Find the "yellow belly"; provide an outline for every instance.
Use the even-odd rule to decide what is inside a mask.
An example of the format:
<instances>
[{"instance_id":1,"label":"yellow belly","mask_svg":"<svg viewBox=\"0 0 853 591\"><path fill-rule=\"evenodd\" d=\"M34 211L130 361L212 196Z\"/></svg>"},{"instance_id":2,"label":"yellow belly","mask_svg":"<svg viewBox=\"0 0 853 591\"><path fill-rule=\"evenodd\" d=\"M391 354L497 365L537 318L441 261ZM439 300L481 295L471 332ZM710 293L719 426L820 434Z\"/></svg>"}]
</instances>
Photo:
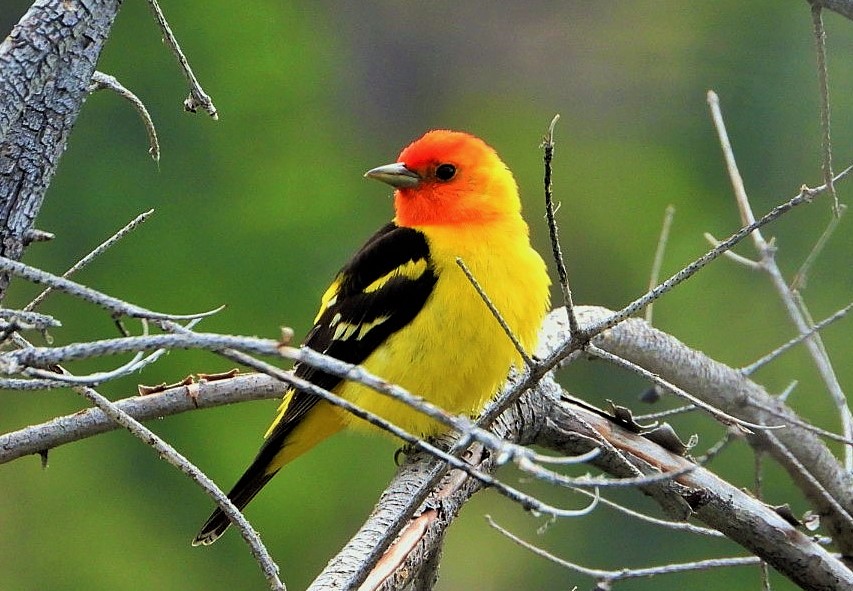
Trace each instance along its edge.
<instances>
[{"instance_id":1,"label":"yellow belly","mask_svg":"<svg viewBox=\"0 0 853 591\"><path fill-rule=\"evenodd\" d=\"M364 361L363 365L367 370L452 413L476 415L504 381L511 366L520 364L521 358L510 340L455 261L456 255L461 257L514 332L527 352L534 350L538 331L548 305L548 282L544 264L525 239L511 245L505 241L506 233L496 233L494 240L460 241L458 228L446 233L431 227L428 236L434 260L451 262L436 268L438 279L433 294L415 319ZM432 435L447 428L411 408L358 384L346 383L336 388L341 396L417 435ZM354 428L369 426L366 422L347 413L344 420ZM460 246L466 243L476 248Z\"/></svg>"}]
</instances>

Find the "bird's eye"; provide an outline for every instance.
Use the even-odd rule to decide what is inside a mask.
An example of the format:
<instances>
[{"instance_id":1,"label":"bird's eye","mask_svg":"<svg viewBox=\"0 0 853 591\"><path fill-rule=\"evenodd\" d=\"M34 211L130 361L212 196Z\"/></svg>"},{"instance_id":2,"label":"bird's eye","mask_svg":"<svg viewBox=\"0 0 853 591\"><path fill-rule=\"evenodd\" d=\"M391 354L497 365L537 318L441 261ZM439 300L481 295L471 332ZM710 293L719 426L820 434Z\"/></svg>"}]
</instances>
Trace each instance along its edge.
<instances>
[{"instance_id":1,"label":"bird's eye","mask_svg":"<svg viewBox=\"0 0 853 591\"><path fill-rule=\"evenodd\" d=\"M449 181L455 176L456 172L456 167L451 164L441 164L436 168L435 173L436 178L441 181Z\"/></svg>"}]
</instances>

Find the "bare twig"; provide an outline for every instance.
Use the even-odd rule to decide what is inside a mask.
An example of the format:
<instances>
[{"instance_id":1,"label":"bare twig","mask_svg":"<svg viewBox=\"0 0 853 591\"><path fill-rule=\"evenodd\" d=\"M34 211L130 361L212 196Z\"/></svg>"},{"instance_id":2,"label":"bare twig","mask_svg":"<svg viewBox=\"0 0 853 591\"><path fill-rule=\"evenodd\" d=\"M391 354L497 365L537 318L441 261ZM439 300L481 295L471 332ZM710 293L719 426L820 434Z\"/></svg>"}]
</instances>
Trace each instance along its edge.
<instances>
[{"instance_id":1,"label":"bare twig","mask_svg":"<svg viewBox=\"0 0 853 591\"><path fill-rule=\"evenodd\" d=\"M634 420L639 422L642 421L648 421L691 412L696 411L698 408L691 404L656 412L643 414L634 416Z\"/></svg>"},{"instance_id":2,"label":"bare twig","mask_svg":"<svg viewBox=\"0 0 853 591\"><path fill-rule=\"evenodd\" d=\"M205 110L214 120L218 120L218 112L212 101L211 97L203 90L192 69L156 0L148 0L149 4L157 22L163 33L166 42L174 54L190 86L190 94L184 102L185 110L195 113L199 107Z\"/></svg>"},{"instance_id":3,"label":"bare twig","mask_svg":"<svg viewBox=\"0 0 853 591\"><path fill-rule=\"evenodd\" d=\"M283 395L285 388L281 382L262 374L244 374L225 380L206 381L202 379L191 386L180 385L157 393L140 396L136 395L114 402L118 408L140 422L189 411L254 400L269 400L279 398ZM119 427L99 409L89 409L53 419L47 422L26 427L20 430L0 435L0 464L113 430ZM53 384L60 387L69 387L66 383L53 380Z\"/></svg>"},{"instance_id":4,"label":"bare twig","mask_svg":"<svg viewBox=\"0 0 853 591\"><path fill-rule=\"evenodd\" d=\"M189 320L213 315L220 311L223 307L200 313L185 315L179 315L159 313L134 305L74 282L4 257L0 257L0 271L4 271L23 278L35 283L42 283L85 301L92 303L111 312L117 317L124 316L157 320Z\"/></svg>"},{"instance_id":5,"label":"bare twig","mask_svg":"<svg viewBox=\"0 0 853 591\"><path fill-rule=\"evenodd\" d=\"M555 115L550 124L543 142L544 154L544 184L546 213L549 229L553 255L557 270L565 308L569 319L569 329L573 338L578 337L577 322L574 314L572 296L567 273L560 245L558 228L555 218L555 209L552 196L552 168L551 164L554 152L554 129L561 116Z\"/></svg>"},{"instance_id":6,"label":"bare twig","mask_svg":"<svg viewBox=\"0 0 853 591\"><path fill-rule=\"evenodd\" d=\"M467 266L461 257L456 257L456 262L480 297L500 325L506 335L511 341L516 350L520 355L526 366L533 366L533 360L523 347L501 314Z\"/></svg>"},{"instance_id":7,"label":"bare twig","mask_svg":"<svg viewBox=\"0 0 853 591\"><path fill-rule=\"evenodd\" d=\"M237 526L242 536L249 546L252 554L258 562L270 588L274 591L286 590L278 575L279 569L251 525L214 482L170 445L107 399L91 388L83 387L77 390L109 418L129 431L135 436L157 451L159 456L188 476L206 492L228 516L231 521Z\"/></svg>"},{"instance_id":8,"label":"bare twig","mask_svg":"<svg viewBox=\"0 0 853 591\"><path fill-rule=\"evenodd\" d=\"M784 402L796 388L799 382L797 380L793 380L785 389L785 390L778 395L778 399Z\"/></svg>"},{"instance_id":9,"label":"bare twig","mask_svg":"<svg viewBox=\"0 0 853 591\"><path fill-rule=\"evenodd\" d=\"M843 436L813 425L796 417L787 416L768 405L757 401L751 401L750 404L768 413L769 415L777 417L789 424L794 425L818 435L824 438L848 445L853 445L853 440L846 438Z\"/></svg>"},{"instance_id":10,"label":"bare twig","mask_svg":"<svg viewBox=\"0 0 853 591\"><path fill-rule=\"evenodd\" d=\"M66 278L83 268L125 236L135 229L149 218L155 210L151 209L140 214L106 240L99 245L67 270L61 277ZM40 305L49 294L53 291L54 287L48 287L35 297L25 308L26 311L31 311Z\"/></svg>"},{"instance_id":11,"label":"bare twig","mask_svg":"<svg viewBox=\"0 0 853 591\"><path fill-rule=\"evenodd\" d=\"M813 188L803 187L797 195L786 202L779 204L755 222L743 227L713 249L686 266L649 292L633 301L611 316L587 328L588 334L597 334L622 322L647 305L690 277L711 262L733 247L756 230L774 221L794 208L805 203L809 203L817 196L826 191L826 185ZM836 183L848 176L853 169L853 164L834 177Z\"/></svg>"},{"instance_id":12,"label":"bare twig","mask_svg":"<svg viewBox=\"0 0 853 591\"><path fill-rule=\"evenodd\" d=\"M704 454L695 458L697 464L704 466L708 465L715 458L735 439L735 435L732 429L726 431L725 435L712 445L707 450Z\"/></svg>"},{"instance_id":13,"label":"bare twig","mask_svg":"<svg viewBox=\"0 0 853 591\"><path fill-rule=\"evenodd\" d=\"M517 463L520 470L537 478L562 487L579 488L612 488L639 487L677 478L694 470L696 466L689 465L672 472L666 472L650 475L643 475L631 478L594 478L587 476L573 478L544 468L532 462L523 459Z\"/></svg>"},{"instance_id":14,"label":"bare twig","mask_svg":"<svg viewBox=\"0 0 853 591\"><path fill-rule=\"evenodd\" d=\"M737 253L732 250L729 250L724 253L724 257L749 269L757 271L763 269L761 263L748 258ZM705 232L704 235L705 239L710 243L712 247L717 247L722 243L715 238L711 233Z\"/></svg>"},{"instance_id":15,"label":"bare twig","mask_svg":"<svg viewBox=\"0 0 853 591\"><path fill-rule=\"evenodd\" d=\"M758 226L752 236L755 247L760 257L760 264L768 274L789 316L800 334L809 333L812 323L808 318L808 310L797 292L792 291L785 280L775 260L775 249L764 238ZM837 409L841 420L844 437L848 439L853 438L853 416L830 359L823 345L819 333L813 332L806 341L806 346ZM742 179L739 173L721 112L718 97L712 90L708 92L708 102L724 155L737 202L743 219L751 226L758 224L754 219ZM844 448L845 468L848 472L853 471L853 448L849 447ZM839 180L837 177L826 182L821 188L821 192L834 191L834 183ZM839 177L851 170L849 166ZM799 195L804 194L804 188Z\"/></svg>"},{"instance_id":16,"label":"bare twig","mask_svg":"<svg viewBox=\"0 0 853 591\"><path fill-rule=\"evenodd\" d=\"M611 362L618 366L629 370L651 381L656 385L686 400L695 406L705 411L724 425L737 425L747 430L752 429L760 430L773 429L784 427L784 425L775 425L771 426L754 423L733 416L699 399L640 366L591 344L587 348L588 353Z\"/></svg>"},{"instance_id":17,"label":"bare twig","mask_svg":"<svg viewBox=\"0 0 853 591\"><path fill-rule=\"evenodd\" d=\"M807 331L790 340L761 358L750 364L741 368L740 371L745 375L750 375L760 368L768 364L793 347L801 343L827 326L846 316L853 306L853 301L846 306L827 318L814 325Z\"/></svg>"},{"instance_id":18,"label":"bare twig","mask_svg":"<svg viewBox=\"0 0 853 591\"><path fill-rule=\"evenodd\" d=\"M853 514L840 504L834 495L823 486L814 475L811 470L801 463L788 447L772 433L766 431L765 436L777 452L786 459L790 466L794 466L800 477L808 481L811 485L814 492L822 497L823 501L834 510L835 514L846 523L846 527L853 531Z\"/></svg>"},{"instance_id":19,"label":"bare twig","mask_svg":"<svg viewBox=\"0 0 853 591\"><path fill-rule=\"evenodd\" d=\"M4 308L0 308L0 319L10 326L14 325L19 328L25 330L45 330L62 326L61 322L50 315L34 312L28 309L20 310L16 310Z\"/></svg>"},{"instance_id":20,"label":"bare twig","mask_svg":"<svg viewBox=\"0 0 853 591\"><path fill-rule=\"evenodd\" d=\"M704 527L694 525L688 522L679 522L661 519L636 511L603 497L599 497L599 503L635 519L673 530L680 531L685 531L690 533L720 538L726 537L722 533L716 530ZM587 496L594 497L595 493L579 488L573 491Z\"/></svg>"},{"instance_id":21,"label":"bare twig","mask_svg":"<svg viewBox=\"0 0 853 591\"><path fill-rule=\"evenodd\" d=\"M847 207L845 204L839 204L836 209L837 215L830 215L830 219L825 229L794 276L790 284L790 289L794 291L798 291L804 288L807 283L808 273L822 251L831 236L839 225L841 219L846 211Z\"/></svg>"},{"instance_id":22,"label":"bare twig","mask_svg":"<svg viewBox=\"0 0 853 591\"><path fill-rule=\"evenodd\" d=\"M6 373L18 373L31 368L42 368L66 362L103 356L144 351L152 351L163 348L174 349L199 349L217 351L230 348L270 356L279 356L279 343L274 340L206 333L193 333L184 334L163 334L144 336L123 337L75 344L59 347L33 347L0 353L0 367Z\"/></svg>"},{"instance_id":23,"label":"bare twig","mask_svg":"<svg viewBox=\"0 0 853 591\"><path fill-rule=\"evenodd\" d=\"M109 89L116 93L123 98L130 102L141 118L147 134L149 143L149 153L155 162L159 162L160 156L160 147L155 126L147 109L142 101L132 92L125 87L114 77L98 71L95 71L92 77L92 82L87 90L91 93L103 89Z\"/></svg>"},{"instance_id":24,"label":"bare twig","mask_svg":"<svg viewBox=\"0 0 853 591\"><path fill-rule=\"evenodd\" d=\"M822 158L822 170L825 182L833 199L833 210L836 216L840 216L839 203L833 181L832 153L829 91L826 46L826 35L822 18L822 5L818 2L814 2L811 7L812 20L816 46L818 78L820 89L820 111Z\"/></svg>"},{"instance_id":25,"label":"bare twig","mask_svg":"<svg viewBox=\"0 0 853 591\"><path fill-rule=\"evenodd\" d=\"M608 584L617 581L637 578L704 570L726 567L755 565L759 563L759 559L755 556L713 559L686 563L663 565L656 567L637 569L621 569L617 571L609 571L585 567L558 557L542 548L522 539L496 523L488 514L486 518L489 524L503 535L517 544L539 556L559 565Z\"/></svg>"},{"instance_id":26,"label":"bare twig","mask_svg":"<svg viewBox=\"0 0 853 591\"><path fill-rule=\"evenodd\" d=\"M666 209L662 226L652 265L648 290L652 289L657 285L670 232L675 212L675 208L669 204ZM645 313L645 320L652 325L653 315L653 302L647 306Z\"/></svg>"}]
</instances>

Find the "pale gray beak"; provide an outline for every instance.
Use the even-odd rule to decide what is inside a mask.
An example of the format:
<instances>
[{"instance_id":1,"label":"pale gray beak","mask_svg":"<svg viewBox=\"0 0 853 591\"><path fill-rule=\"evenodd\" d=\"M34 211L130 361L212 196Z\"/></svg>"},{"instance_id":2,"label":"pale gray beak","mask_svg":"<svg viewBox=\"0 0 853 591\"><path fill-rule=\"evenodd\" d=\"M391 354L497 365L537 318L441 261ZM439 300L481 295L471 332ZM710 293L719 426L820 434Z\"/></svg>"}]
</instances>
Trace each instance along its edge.
<instances>
[{"instance_id":1,"label":"pale gray beak","mask_svg":"<svg viewBox=\"0 0 853 591\"><path fill-rule=\"evenodd\" d=\"M388 184L396 188L412 188L418 185L422 178L416 173L410 170L402 163L399 162L373 168L365 173L364 177L378 180Z\"/></svg>"}]
</instances>

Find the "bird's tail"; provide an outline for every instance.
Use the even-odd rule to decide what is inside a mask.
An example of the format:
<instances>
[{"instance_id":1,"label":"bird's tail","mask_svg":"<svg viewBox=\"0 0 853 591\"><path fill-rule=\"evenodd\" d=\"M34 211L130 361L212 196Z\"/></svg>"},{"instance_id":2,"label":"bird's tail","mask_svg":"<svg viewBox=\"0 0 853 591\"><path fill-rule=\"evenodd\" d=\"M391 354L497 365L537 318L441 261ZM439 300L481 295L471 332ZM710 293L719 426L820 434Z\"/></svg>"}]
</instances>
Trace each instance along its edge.
<instances>
[{"instance_id":1,"label":"bird's tail","mask_svg":"<svg viewBox=\"0 0 853 591\"><path fill-rule=\"evenodd\" d=\"M229 492L227 496L240 511L247 505L276 473L277 471L268 472L270 461L262 451ZM229 527L230 521L221 508L217 507L213 512L192 541L192 546L209 545L215 542Z\"/></svg>"}]
</instances>

